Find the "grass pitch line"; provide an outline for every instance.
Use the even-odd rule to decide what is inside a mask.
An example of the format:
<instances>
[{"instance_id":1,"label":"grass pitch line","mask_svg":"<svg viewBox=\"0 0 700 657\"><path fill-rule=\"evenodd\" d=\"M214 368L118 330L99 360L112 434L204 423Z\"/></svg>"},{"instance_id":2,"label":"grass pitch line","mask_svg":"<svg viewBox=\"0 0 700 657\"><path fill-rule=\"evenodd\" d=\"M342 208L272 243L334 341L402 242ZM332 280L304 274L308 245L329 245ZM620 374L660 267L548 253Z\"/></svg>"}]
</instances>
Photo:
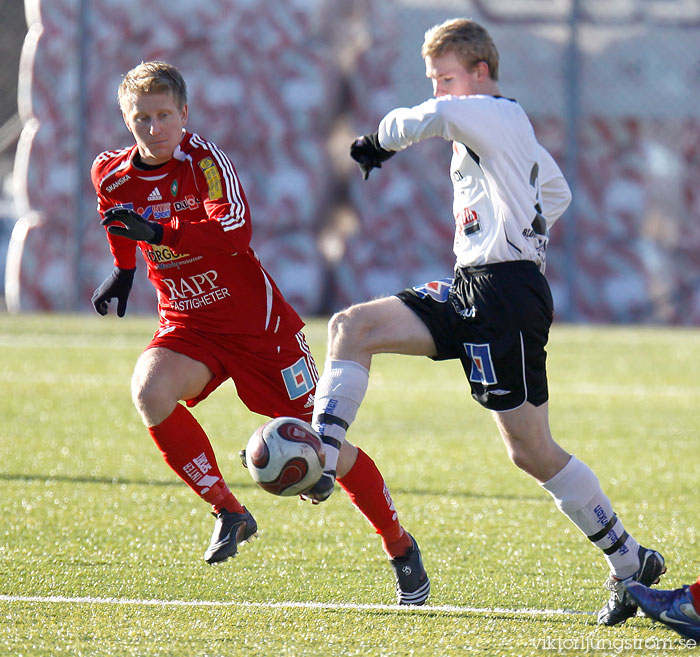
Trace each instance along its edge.
<instances>
[{"instance_id":1,"label":"grass pitch line","mask_svg":"<svg viewBox=\"0 0 700 657\"><path fill-rule=\"evenodd\" d=\"M291 601L279 602L217 601L195 600L172 600L54 596L21 596L0 594L0 602L30 602L51 604L60 603L94 605L110 605L172 607L232 607L270 609L298 609L335 611L339 610L358 611L393 611L413 613L436 612L455 614L474 614L497 615L533 616L593 615L593 612L568 609L527 609L483 608L464 606L438 605L410 606L371 604L297 602Z\"/></svg>"}]
</instances>

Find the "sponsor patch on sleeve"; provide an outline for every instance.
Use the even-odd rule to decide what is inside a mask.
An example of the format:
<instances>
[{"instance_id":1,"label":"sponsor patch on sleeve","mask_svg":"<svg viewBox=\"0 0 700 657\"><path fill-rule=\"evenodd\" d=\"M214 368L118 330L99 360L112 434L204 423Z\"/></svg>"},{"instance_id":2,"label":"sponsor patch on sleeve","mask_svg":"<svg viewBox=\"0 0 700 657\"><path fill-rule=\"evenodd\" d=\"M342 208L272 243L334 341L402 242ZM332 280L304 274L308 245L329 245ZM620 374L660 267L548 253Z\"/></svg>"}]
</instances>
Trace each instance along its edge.
<instances>
[{"instance_id":1,"label":"sponsor patch on sleeve","mask_svg":"<svg viewBox=\"0 0 700 657\"><path fill-rule=\"evenodd\" d=\"M210 199L213 200L219 199L223 197L223 190L221 178L218 170L214 162L210 157L204 158L198 163L206 178L208 186L208 194Z\"/></svg>"}]
</instances>

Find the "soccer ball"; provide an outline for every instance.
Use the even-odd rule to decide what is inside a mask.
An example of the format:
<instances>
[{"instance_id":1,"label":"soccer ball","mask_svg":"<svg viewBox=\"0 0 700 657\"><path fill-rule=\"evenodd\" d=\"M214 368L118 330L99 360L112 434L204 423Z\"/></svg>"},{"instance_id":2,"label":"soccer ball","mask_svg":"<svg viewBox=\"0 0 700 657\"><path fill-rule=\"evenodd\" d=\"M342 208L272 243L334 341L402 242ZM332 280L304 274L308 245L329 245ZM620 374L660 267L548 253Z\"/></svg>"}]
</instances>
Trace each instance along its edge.
<instances>
[{"instance_id":1,"label":"soccer ball","mask_svg":"<svg viewBox=\"0 0 700 657\"><path fill-rule=\"evenodd\" d=\"M281 496L294 496L314 486L321 477L325 463L325 452L321 438L307 422L291 417L278 417L267 422L254 432L247 443L245 458L247 467L254 481L267 492Z\"/></svg>"}]
</instances>

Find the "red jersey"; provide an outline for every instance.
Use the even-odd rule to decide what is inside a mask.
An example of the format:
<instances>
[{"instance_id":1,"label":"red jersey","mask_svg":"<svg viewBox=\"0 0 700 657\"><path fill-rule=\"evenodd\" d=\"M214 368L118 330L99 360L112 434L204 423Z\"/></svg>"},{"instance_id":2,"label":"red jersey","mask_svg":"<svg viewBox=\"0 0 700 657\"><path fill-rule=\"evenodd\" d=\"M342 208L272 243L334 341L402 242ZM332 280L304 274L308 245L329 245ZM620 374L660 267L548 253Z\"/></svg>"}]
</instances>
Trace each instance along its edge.
<instances>
[{"instance_id":1,"label":"red jersey","mask_svg":"<svg viewBox=\"0 0 700 657\"><path fill-rule=\"evenodd\" d=\"M248 204L233 164L219 148L195 134L183 132L183 137L171 160L157 168L137 168L133 162L138 147L100 153L92 165L91 175L98 199L98 209L101 215L111 207L120 206L135 210L145 218L160 223L164 229L161 244L154 245L107 233L115 266L129 270L136 266L136 248L138 244L146 261L149 279L157 290L160 322L162 326L185 326L208 332L256 336L277 332L280 326L296 333L304 324L286 301L250 246L252 231Z\"/></svg>"}]
</instances>

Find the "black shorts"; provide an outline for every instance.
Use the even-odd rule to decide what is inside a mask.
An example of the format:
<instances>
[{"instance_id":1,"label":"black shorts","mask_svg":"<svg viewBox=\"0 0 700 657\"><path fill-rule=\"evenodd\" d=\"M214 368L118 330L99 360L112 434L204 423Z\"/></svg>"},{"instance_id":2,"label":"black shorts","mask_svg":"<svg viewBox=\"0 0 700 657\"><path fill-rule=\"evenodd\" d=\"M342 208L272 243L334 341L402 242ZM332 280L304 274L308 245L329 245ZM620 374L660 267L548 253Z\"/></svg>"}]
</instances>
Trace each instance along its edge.
<instances>
[{"instance_id":1,"label":"black shorts","mask_svg":"<svg viewBox=\"0 0 700 657\"><path fill-rule=\"evenodd\" d=\"M454 279L443 279L405 290L395 295L415 312L428 328L437 347L436 360L459 358L469 380L473 398L489 410L502 411L515 409L527 401L538 407L548 399L545 347L553 317L553 301L548 283L535 264L529 261L516 261L457 269Z\"/></svg>"}]
</instances>

